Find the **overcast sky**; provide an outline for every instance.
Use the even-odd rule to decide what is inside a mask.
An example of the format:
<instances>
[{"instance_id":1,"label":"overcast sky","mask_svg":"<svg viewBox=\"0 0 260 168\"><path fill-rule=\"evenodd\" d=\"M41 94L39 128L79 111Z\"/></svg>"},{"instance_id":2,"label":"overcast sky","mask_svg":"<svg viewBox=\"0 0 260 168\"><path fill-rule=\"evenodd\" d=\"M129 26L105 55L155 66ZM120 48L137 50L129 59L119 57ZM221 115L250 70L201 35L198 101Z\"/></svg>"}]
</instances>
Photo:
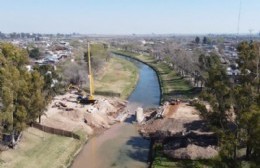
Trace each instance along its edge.
<instances>
[{"instance_id":1,"label":"overcast sky","mask_svg":"<svg viewBox=\"0 0 260 168\"><path fill-rule=\"evenodd\" d=\"M0 0L0 31L7 33L13 32L46 33L67 33L102 34L148 34L152 33L161 34L167 34L171 33L182 34L227 33L237 33L238 17L240 0ZM250 28L255 33L260 31L260 0L241 0L242 2L240 25L240 33L248 33Z\"/></svg>"}]
</instances>

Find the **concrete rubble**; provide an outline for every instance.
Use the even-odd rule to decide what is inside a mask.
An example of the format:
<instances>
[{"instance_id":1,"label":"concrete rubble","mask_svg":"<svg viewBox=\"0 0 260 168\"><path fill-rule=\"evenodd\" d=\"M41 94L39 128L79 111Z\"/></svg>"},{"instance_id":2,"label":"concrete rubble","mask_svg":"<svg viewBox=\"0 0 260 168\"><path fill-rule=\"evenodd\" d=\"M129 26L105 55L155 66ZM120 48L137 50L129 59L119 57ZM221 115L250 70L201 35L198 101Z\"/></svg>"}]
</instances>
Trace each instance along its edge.
<instances>
[{"instance_id":1,"label":"concrete rubble","mask_svg":"<svg viewBox=\"0 0 260 168\"><path fill-rule=\"evenodd\" d=\"M139 107L138 107L136 111L136 120L139 124L140 123L144 120L144 117L143 108Z\"/></svg>"}]
</instances>

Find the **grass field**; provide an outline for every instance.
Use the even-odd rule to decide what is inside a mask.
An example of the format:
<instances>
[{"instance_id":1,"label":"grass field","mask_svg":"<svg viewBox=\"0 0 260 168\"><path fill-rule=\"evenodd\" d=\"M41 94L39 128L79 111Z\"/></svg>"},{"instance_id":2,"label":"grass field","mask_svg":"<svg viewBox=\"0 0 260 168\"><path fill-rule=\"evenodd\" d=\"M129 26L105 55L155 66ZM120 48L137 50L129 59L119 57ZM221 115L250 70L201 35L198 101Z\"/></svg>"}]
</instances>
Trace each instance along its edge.
<instances>
[{"instance_id":1,"label":"grass field","mask_svg":"<svg viewBox=\"0 0 260 168\"><path fill-rule=\"evenodd\" d=\"M133 57L143 62L148 64L156 70L160 80L162 93L162 101L168 100L171 98L190 98L194 96L194 89L190 86L188 82L181 77L177 75L175 71L171 69L168 65L162 62L157 62L153 57L144 55L140 55L129 52L121 51L115 51L115 53Z\"/></svg>"},{"instance_id":2,"label":"grass field","mask_svg":"<svg viewBox=\"0 0 260 168\"><path fill-rule=\"evenodd\" d=\"M29 128L23 132L23 137L21 141L15 150L9 150L1 153L0 156L1 161L0 162L0 167L17 168L50 168L67 167L69 163L74 157L74 155L81 145L83 145L85 141L83 137L82 140L78 140L71 138L64 137L46 133L41 131L34 128Z\"/></svg>"},{"instance_id":3,"label":"grass field","mask_svg":"<svg viewBox=\"0 0 260 168\"><path fill-rule=\"evenodd\" d=\"M116 93L120 93L122 99L126 99L131 93L133 91L138 80L138 70L136 66L132 63L126 60L125 60L118 58L112 57L108 63L106 63L104 70L99 74L98 78L94 79L95 81L95 90L98 92Z\"/></svg>"}]
</instances>

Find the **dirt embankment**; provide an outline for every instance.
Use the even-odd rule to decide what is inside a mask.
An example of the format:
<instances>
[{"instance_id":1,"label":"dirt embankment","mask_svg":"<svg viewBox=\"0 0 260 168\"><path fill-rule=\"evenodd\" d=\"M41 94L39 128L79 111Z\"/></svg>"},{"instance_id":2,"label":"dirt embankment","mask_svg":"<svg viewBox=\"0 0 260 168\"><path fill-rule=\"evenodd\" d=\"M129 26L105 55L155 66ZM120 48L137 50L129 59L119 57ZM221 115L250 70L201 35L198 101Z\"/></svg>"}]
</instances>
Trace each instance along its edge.
<instances>
[{"instance_id":1,"label":"dirt embankment","mask_svg":"<svg viewBox=\"0 0 260 168\"><path fill-rule=\"evenodd\" d=\"M52 102L48 107L46 111L44 116L42 116L42 120L41 124L51 127L61 129L75 132L79 130L86 132L89 135L93 134L95 129L106 129L111 127L109 126L115 123L118 122L118 115L124 112L126 104L126 102L116 98L109 98L109 99L102 97L96 97L96 102L92 105L84 105L77 103L77 94L73 93L67 93L63 95L56 96Z\"/></svg>"},{"instance_id":2,"label":"dirt embankment","mask_svg":"<svg viewBox=\"0 0 260 168\"><path fill-rule=\"evenodd\" d=\"M158 142L163 144L163 153L170 157L177 159L205 159L214 157L218 154L217 147L217 139L213 132L209 132L206 122L200 118L199 112L192 106L187 103L175 102L177 103L166 103L161 107L155 110L146 113L146 120L139 127L141 134L148 137L153 138Z\"/></svg>"}]
</instances>

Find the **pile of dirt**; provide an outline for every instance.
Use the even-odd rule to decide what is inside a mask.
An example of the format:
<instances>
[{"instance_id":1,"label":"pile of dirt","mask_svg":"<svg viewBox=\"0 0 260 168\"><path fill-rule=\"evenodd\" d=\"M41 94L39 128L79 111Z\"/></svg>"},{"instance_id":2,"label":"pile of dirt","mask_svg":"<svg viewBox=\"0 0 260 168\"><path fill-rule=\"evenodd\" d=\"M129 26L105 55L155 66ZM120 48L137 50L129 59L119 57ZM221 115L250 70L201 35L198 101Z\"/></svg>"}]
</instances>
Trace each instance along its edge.
<instances>
[{"instance_id":1,"label":"pile of dirt","mask_svg":"<svg viewBox=\"0 0 260 168\"><path fill-rule=\"evenodd\" d=\"M84 117L86 124L92 127L100 128L104 127L102 128L110 128L109 118L105 115L101 113L86 113Z\"/></svg>"},{"instance_id":2,"label":"pile of dirt","mask_svg":"<svg viewBox=\"0 0 260 168\"><path fill-rule=\"evenodd\" d=\"M160 137L165 134L165 136L168 136L180 133L186 132L185 124L186 122L182 120L173 119L167 118L163 118L161 119L156 119L149 123L141 126L140 127L139 125L141 134L145 136L156 137Z\"/></svg>"},{"instance_id":3,"label":"pile of dirt","mask_svg":"<svg viewBox=\"0 0 260 168\"><path fill-rule=\"evenodd\" d=\"M82 130L89 134L93 134L93 129L98 128L110 128L110 125L115 123L115 119L124 109L126 105L126 102L116 98L107 99L103 97L96 97L96 102L92 105L86 105L78 104L77 99L77 94L73 93L68 93L64 95L60 95L55 97L52 102L48 107L45 114L42 118L42 124L50 127L72 131Z\"/></svg>"},{"instance_id":4,"label":"pile of dirt","mask_svg":"<svg viewBox=\"0 0 260 168\"><path fill-rule=\"evenodd\" d=\"M174 159L193 159L191 160L200 159L207 159L215 157L218 153L217 147L216 147L218 143L218 139L216 135L212 132L206 132L190 131L189 133L184 135L182 134L171 136L163 140L163 144L164 144L163 148L163 152L169 157L173 158Z\"/></svg>"},{"instance_id":5,"label":"pile of dirt","mask_svg":"<svg viewBox=\"0 0 260 168\"><path fill-rule=\"evenodd\" d=\"M146 121L143 125L139 125L139 130L142 135L148 137L158 140L158 143L162 143L163 147L163 152L169 157L176 159L206 159L214 157L218 155L217 144L217 140L215 135L211 132L209 132L206 121L202 120L200 116L198 111L192 106L187 103L178 102L174 104L170 103L165 103L162 107L158 108L156 112L149 112L150 116L146 116Z\"/></svg>"},{"instance_id":6,"label":"pile of dirt","mask_svg":"<svg viewBox=\"0 0 260 168\"><path fill-rule=\"evenodd\" d=\"M158 108L157 113L150 113L150 115L157 116L162 116L161 118L159 117L150 117L148 116L145 118L150 120L146 120L145 124L141 126L140 127L141 132L146 134L153 135L157 132L159 131L164 132L168 132L172 135L179 133L184 133L190 131L192 125L196 125L196 130L198 126L199 127L203 129L204 124L205 124L201 118L200 119L199 113L194 107L190 106L186 103L182 103L176 104L165 103L163 106Z\"/></svg>"},{"instance_id":7,"label":"pile of dirt","mask_svg":"<svg viewBox=\"0 0 260 168\"><path fill-rule=\"evenodd\" d=\"M96 109L97 107L98 112L104 114L113 113L117 111L118 110L107 101L109 100L103 99L99 100L97 100L94 106Z\"/></svg>"},{"instance_id":8,"label":"pile of dirt","mask_svg":"<svg viewBox=\"0 0 260 168\"><path fill-rule=\"evenodd\" d=\"M216 157L218 154L218 150L213 146L206 146L208 147L199 146L192 144L191 144L186 147L172 150L164 150L164 154L169 157L171 158L178 159L188 159L193 160L204 159L208 159Z\"/></svg>"}]
</instances>

